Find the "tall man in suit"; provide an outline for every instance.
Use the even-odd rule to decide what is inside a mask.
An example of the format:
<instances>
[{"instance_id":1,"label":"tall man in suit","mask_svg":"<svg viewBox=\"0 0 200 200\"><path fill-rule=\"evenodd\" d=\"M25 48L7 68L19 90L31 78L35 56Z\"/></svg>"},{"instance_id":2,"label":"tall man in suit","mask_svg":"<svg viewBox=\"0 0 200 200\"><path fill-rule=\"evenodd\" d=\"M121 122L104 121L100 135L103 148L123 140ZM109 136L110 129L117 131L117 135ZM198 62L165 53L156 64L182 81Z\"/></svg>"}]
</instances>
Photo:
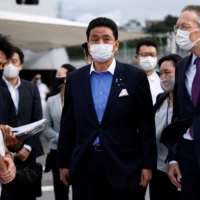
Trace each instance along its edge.
<instances>
[{"instance_id":1,"label":"tall man in suit","mask_svg":"<svg viewBox=\"0 0 200 200\"><path fill-rule=\"evenodd\" d=\"M135 67L118 62L114 57L114 53L118 50L119 45L117 25L110 19L101 17L95 19L90 22L86 32L89 51L94 61L88 65L68 74L67 79L65 92L64 105L61 121L61 127L58 145L57 165L60 169L60 178L67 186L73 184L73 200L105 200L109 199L122 200L140 199L140 193L141 187L145 187L151 179L152 173L152 169L156 164L156 153L155 130L151 95L148 81L145 72Z\"/></svg>"},{"instance_id":2,"label":"tall man in suit","mask_svg":"<svg viewBox=\"0 0 200 200\"><path fill-rule=\"evenodd\" d=\"M174 185L180 188L182 185L182 200L195 200L200 199L200 194L199 190L200 186L200 113L199 115L200 106L195 115L194 113L196 108L200 102L200 54L200 6L190 5L183 9L174 28L176 35L176 41L180 48L181 48L192 53L183 59L177 64L176 73L176 77L174 93L174 98L173 121L182 120L184 121L184 126L189 121L188 126L185 131L181 136L177 138L178 132L174 132L173 136L174 142L174 147L178 146L176 149L172 148L169 152L169 157L170 165L168 175ZM193 118L193 120L186 120L185 119ZM177 176L181 181L177 181Z\"/></svg>"},{"instance_id":3,"label":"tall man in suit","mask_svg":"<svg viewBox=\"0 0 200 200\"><path fill-rule=\"evenodd\" d=\"M4 66L3 76L0 82L0 86L3 87L9 91L12 97L15 107L16 112L18 117L18 124L19 126L28 124L42 119L42 111L40 97L38 89L36 85L20 78L19 73L23 66L24 56L22 52L19 48L15 47L13 49L13 56L9 61L6 66ZM36 158L44 154L41 142L38 134L37 134L23 141L23 147L20 151L15 154L15 163L20 164L25 161L28 163L36 163ZM29 192L24 193L23 189L19 188L20 194L14 199L36 199L33 197L27 196ZM2 199L7 199L7 197L2 194Z\"/></svg>"}]
</instances>

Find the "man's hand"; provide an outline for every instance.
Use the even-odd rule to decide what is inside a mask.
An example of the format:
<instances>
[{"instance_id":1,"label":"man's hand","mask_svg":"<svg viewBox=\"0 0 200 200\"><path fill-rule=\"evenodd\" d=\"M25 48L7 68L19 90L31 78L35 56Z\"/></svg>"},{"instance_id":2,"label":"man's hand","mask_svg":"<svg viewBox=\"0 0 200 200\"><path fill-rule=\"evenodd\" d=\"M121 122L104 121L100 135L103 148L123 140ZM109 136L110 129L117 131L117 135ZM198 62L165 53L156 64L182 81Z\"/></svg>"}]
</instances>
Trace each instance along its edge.
<instances>
[{"instance_id":1,"label":"man's hand","mask_svg":"<svg viewBox=\"0 0 200 200\"><path fill-rule=\"evenodd\" d=\"M152 170L150 169L142 169L141 179L140 184L141 186L146 187L147 185L150 181L152 177Z\"/></svg>"},{"instance_id":2,"label":"man's hand","mask_svg":"<svg viewBox=\"0 0 200 200\"><path fill-rule=\"evenodd\" d=\"M19 147L22 141L24 141L24 139L20 140L17 139L14 133L13 134L10 127L6 127L5 125L0 125L0 128L3 134L5 145L11 148L15 148Z\"/></svg>"},{"instance_id":3,"label":"man's hand","mask_svg":"<svg viewBox=\"0 0 200 200\"><path fill-rule=\"evenodd\" d=\"M23 147L19 152L15 153L14 152L14 156L19 158L21 161L25 161L28 157L30 153L30 151Z\"/></svg>"},{"instance_id":4,"label":"man's hand","mask_svg":"<svg viewBox=\"0 0 200 200\"><path fill-rule=\"evenodd\" d=\"M65 168L59 168L60 174L60 179L68 188L68 177L69 169Z\"/></svg>"},{"instance_id":5,"label":"man's hand","mask_svg":"<svg viewBox=\"0 0 200 200\"><path fill-rule=\"evenodd\" d=\"M181 186L180 182L177 181L177 176L180 180L181 178L182 177L180 172L178 163L174 163L169 165L168 176L169 177L171 181L176 187L181 188Z\"/></svg>"},{"instance_id":6,"label":"man's hand","mask_svg":"<svg viewBox=\"0 0 200 200\"><path fill-rule=\"evenodd\" d=\"M8 167L6 171L1 173L0 176L0 182L4 184L6 184L10 182L15 178L16 174L16 168L14 163L12 159L12 158L6 156L5 155L4 160Z\"/></svg>"}]
</instances>

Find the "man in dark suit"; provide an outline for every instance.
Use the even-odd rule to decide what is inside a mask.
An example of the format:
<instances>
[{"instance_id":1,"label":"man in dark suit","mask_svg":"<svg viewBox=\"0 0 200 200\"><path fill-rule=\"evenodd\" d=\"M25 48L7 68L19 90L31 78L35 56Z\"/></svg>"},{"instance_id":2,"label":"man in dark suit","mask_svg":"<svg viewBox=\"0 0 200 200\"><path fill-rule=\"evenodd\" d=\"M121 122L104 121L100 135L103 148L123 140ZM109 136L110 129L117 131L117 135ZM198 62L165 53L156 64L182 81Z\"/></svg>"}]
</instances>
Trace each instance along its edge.
<instances>
[{"instance_id":1,"label":"man in dark suit","mask_svg":"<svg viewBox=\"0 0 200 200\"><path fill-rule=\"evenodd\" d=\"M195 113L195 108L199 105L200 101L199 95L200 95L200 31L199 29L200 25L200 6L190 5L184 8L175 26L176 37L176 41L180 48L181 48L192 53L183 59L177 64L176 71L176 77L174 93L174 98L173 121L174 122L184 121L184 125L180 125L180 128L186 126L186 122L190 122L183 133L178 137L179 132L175 131L171 139L174 140L173 146L178 148L170 148L169 155L169 159L170 165L168 175L174 185L180 188L182 187L182 200L200 200L200 194L199 190L200 186L200 121L199 106ZM191 118L193 120L187 120ZM177 180L178 177L181 180Z\"/></svg>"},{"instance_id":2,"label":"man in dark suit","mask_svg":"<svg viewBox=\"0 0 200 200\"><path fill-rule=\"evenodd\" d=\"M141 194L140 191L142 187L146 187L152 176L152 168L156 166L156 153L155 130L152 101L148 81L145 72L135 67L115 61L114 54L118 49L119 45L117 25L110 19L101 17L91 21L86 31L89 51L93 59L93 63L68 74L67 78L64 102L64 106L62 114L60 135L58 144L57 165L60 169L60 177L67 187L72 184L74 200L103 200L112 199L119 200L140 199Z\"/></svg>"},{"instance_id":3,"label":"man in dark suit","mask_svg":"<svg viewBox=\"0 0 200 200\"><path fill-rule=\"evenodd\" d=\"M40 97L38 89L36 85L20 78L19 73L22 69L24 58L22 51L19 48L15 47L13 49L13 56L9 61L6 66L4 66L3 76L0 82L0 86L3 87L9 91L12 97L15 107L16 112L18 117L18 124L19 126L28 124L42 119L42 113ZM36 158L44 154L41 142L38 134L37 134L23 141L23 147L20 151L15 154L15 164L19 164L25 161L28 163L36 163ZM17 199L35 199L35 197L30 197L27 191L25 193L22 188L19 188L20 196L18 193ZM6 199L6 196L2 195L2 199Z\"/></svg>"}]
</instances>

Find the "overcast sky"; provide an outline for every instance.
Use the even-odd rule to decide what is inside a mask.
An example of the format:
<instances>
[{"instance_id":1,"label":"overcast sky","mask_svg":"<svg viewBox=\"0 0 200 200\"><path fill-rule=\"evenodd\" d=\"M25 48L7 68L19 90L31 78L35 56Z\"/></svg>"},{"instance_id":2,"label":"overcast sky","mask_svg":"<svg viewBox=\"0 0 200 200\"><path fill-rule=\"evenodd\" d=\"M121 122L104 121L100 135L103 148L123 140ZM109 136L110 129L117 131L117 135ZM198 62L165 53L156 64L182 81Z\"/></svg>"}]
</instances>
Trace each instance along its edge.
<instances>
[{"instance_id":1,"label":"overcast sky","mask_svg":"<svg viewBox=\"0 0 200 200\"><path fill-rule=\"evenodd\" d=\"M130 19L134 19L140 22L144 26L146 19L162 20L166 15L170 14L174 16L178 16L182 8L189 4L200 5L200 0L52 0L55 10L57 17L58 15L58 8L61 4L61 14L62 18L74 20L88 23L93 19L97 17L107 17L112 19L122 25L129 21Z\"/></svg>"}]
</instances>

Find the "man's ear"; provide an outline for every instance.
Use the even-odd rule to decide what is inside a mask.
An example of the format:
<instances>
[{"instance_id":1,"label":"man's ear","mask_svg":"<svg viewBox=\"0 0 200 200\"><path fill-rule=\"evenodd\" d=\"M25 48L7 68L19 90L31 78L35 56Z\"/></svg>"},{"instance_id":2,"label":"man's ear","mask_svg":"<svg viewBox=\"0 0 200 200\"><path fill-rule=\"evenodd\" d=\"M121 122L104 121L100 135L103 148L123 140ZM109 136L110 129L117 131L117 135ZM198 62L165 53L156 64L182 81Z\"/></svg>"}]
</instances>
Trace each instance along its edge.
<instances>
[{"instance_id":1,"label":"man's ear","mask_svg":"<svg viewBox=\"0 0 200 200\"><path fill-rule=\"evenodd\" d=\"M19 67L20 72L23 68L23 64L22 63Z\"/></svg>"},{"instance_id":2,"label":"man's ear","mask_svg":"<svg viewBox=\"0 0 200 200\"><path fill-rule=\"evenodd\" d=\"M139 57L136 53L135 56L134 56L137 63L139 63L140 59L139 61Z\"/></svg>"},{"instance_id":3,"label":"man's ear","mask_svg":"<svg viewBox=\"0 0 200 200\"><path fill-rule=\"evenodd\" d=\"M114 50L113 48L114 52L114 53L118 50L120 42L121 41L117 40L115 41Z\"/></svg>"}]
</instances>

